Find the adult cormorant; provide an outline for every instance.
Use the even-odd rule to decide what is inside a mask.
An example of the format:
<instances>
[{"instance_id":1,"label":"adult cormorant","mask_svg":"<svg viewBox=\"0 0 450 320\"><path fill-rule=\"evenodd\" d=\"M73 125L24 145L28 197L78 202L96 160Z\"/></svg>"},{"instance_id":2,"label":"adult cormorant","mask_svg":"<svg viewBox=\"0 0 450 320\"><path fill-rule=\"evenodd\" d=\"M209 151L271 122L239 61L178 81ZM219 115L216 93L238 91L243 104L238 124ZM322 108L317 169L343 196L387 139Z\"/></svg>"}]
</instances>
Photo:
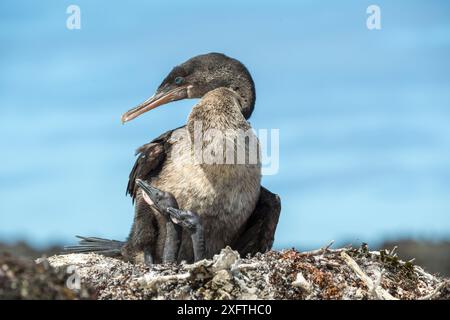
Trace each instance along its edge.
<instances>
[{"instance_id":1,"label":"adult cormorant","mask_svg":"<svg viewBox=\"0 0 450 320\"><path fill-rule=\"evenodd\" d=\"M204 236L204 257L209 258L228 245L237 250L243 255L267 251L272 247L275 231L281 208L279 197L260 186L261 170L257 140L247 120L253 112L256 97L254 83L246 67L237 60L218 53L210 53L194 57L174 68L163 81L154 95L122 116L122 122L127 122L161 105L174 101L189 98L201 98L191 111L186 126L165 133L137 150L138 157L130 175L127 190L135 203L135 217L127 242L110 242L97 238L83 238L79 246L68 248L73 252L91 251L120 253L123 257L136 261L143 259L147 264L173 260L174 250L178 252L177 261L185 260L191 262L195 260L190 232L183 230L180 247L167 249L167 232L173 235L167 215L148 203L139 180L173 196L181 209L187 212L193 212L201 218L202 232ZM241 150L244 154L243 160L238 156ZM256 141L256 149L252 147L252 141ZM238 153L230 156L230 150ZM172 210L171 215L177 215L176 211ZM173 252L166 257L166 252Z\"/></svg>"}]
</instances>

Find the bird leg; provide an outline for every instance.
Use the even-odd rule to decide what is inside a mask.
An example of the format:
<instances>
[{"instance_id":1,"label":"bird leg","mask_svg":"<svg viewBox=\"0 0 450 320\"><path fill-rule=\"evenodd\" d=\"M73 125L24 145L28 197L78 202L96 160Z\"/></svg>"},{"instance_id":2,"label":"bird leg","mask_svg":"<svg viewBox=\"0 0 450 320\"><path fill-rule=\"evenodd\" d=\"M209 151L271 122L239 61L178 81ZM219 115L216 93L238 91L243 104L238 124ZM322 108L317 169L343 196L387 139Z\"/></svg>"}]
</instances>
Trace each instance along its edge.
<instances>
[{"instance_id":1,"label":"bird leg","mask_svg":"<svg viewBox=\"0 0 450 320\"><path fill-rule=\"evenodd\" d=\"M203 226L201 222L201 218L195 213L190 211L185 210L181 210L173 207L168 207L167 211L170 215L171 220L176 224L182 227L188 231L191 235L193 245L194 255L194 260L197 261L205 258L205 248L204 231Z\"/></svg>"},{"instance_id":2,"label":"bird leg","mask_svg":"<svg viewBox=\"0 0 450 320\"><path fill-rule=\"evenodd\" d=\"M144 261L145 265L149 266L153 264L153 257L150 249L148 248L144 250Z\"/></svg>"},{"instance_id":3,"label":"bird leg","mask_svg":"<svg viewBox=\"0 0 450 320\"><path fill-rule=\"evenodd\" d=\"M137 179L136 182L142 190L144 199L147 203L161 213L166 220L165 226L166 228L166 235L162 259L163 263L175 263L177 260L181 242L182 227L172 222L167 210L170 207L178 207L176 200L172 194L160 190L152 186L143 180ZM150 262L151 256L149 258L150 251L144 251L144 260Z\"/></svg>"}]
</instances>

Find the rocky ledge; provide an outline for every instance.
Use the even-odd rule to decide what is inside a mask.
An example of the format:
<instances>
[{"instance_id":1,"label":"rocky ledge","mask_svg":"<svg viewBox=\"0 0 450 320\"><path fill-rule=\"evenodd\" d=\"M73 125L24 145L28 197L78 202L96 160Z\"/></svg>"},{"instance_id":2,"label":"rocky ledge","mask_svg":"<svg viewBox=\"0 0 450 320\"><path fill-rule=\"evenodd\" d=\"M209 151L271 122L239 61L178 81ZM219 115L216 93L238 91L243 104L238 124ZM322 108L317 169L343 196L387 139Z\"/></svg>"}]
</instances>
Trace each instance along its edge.
<instances>
[{"instance_id":1,"label":"rocky ledge","mask_svg":"<svg viewBox=\"0 0 450 320\"><path fill-rule=\"evenodd\" d=\"M46 259L38 259L38 265L49 263L56 272L65 272L68 276L65 285L76 291L86 287L96 292L95 298L100 299L390 299L450 299L450 281L428 273L411 261L406 262L399 260L394 251L369 251L366 244L359 248L332 249L328 246L311 252L299 252L295 250L272 251L249 258L240 258L238 253L227 247L211 260L203 260L193 264L182 264L178 265L166 264L150 266L138 265L94 254L80 254L56 255Z\"/></svg>"}]
</instances>

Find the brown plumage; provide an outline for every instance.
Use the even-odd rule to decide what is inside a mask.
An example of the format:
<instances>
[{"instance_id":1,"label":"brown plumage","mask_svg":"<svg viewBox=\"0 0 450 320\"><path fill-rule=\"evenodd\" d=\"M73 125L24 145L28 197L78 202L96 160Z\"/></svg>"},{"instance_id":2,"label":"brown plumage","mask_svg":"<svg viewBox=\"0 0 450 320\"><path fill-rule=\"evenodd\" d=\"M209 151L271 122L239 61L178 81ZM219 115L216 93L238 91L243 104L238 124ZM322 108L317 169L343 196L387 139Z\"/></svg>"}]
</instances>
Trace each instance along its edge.
<instances>
[{"instance_id":1,"label":"brown plumage","mask_svg":"<svg viewBox=\"0 0 450 320\"><path fill-rule=\"evenodd\" d=\"M131 195L136 202L135 225L143 226L145 233L137 227L132 228L127 244L128 252L144 251L146 246L154 248L152 252L154 261L159 263L164 247L164 224L158 213L154 212L155 219L150 224L147 217L148 210L145 206L134 181L141 179L162 190L168 191L175 196L180 208L197 212L202 217L205 233L206 256L210 257L226 245L230 245L238 249L244 254L265 251L271 248L280 211L280 202L278 197L260 186L260 163L252 164L203 164L191 165L192 157L190 144L194 139L194 127L196 122L201 122L203 133L210 129L235 132L240 130L245 132L252 128L246 120L251 114L254 108L255 94L253 80L245 67L238 61L219 54L210 54L196 57L173 69L163 82L158 90L171 86L177 77L181 77L192 86L185 94L189 97L201 97L200 102L194 107L189 116L187 126L172 130L140 148L138 158L130 176L127 192ZM184 233L178 260L193 261L192 244L189 238ZM172 159L173 148L178 148L183 155ZM150 234L154 237L146 237L146 244L142 242L142 233ZM215 149L205 142L203 148ZM218 145L217 150L221 151Z\"/></svg>"},{"instance_id":2,"label":"brown plumage","mask_svg":"<svg viewBox=\"0 0 450 320\"><path fill-rule=\"evenodd\" d=\"M196 163L196 150L192 146L196 133L206 134L210 128L227 133L227 141L233 141L235 150L242 149L248 156L251 143L242 141L237 138L244 131L250 139L257 140L247 120L253 111L255 102L255 92L253 80L243 64L222 54L212 53L197 56L174 68L164 80L153 97L123 115L122 121L127 122L160 105L173 101L188 98L202 98L193 108L188 119L187 125L167 132L137 150L137 160L130 174L127 193L131 195L135 204L135 215L133 225L126 243L121 250L122 255L131 260L138 261L144 257L146 263L158 263L162 261L166 237L165 230L167 220L143 199L142 192L135 182L137 178L161 190L167 191L175 197L180 209L196 212L201 218L204 231L206 257L210 258L227 245L239 250L240 254L252 254L269 250L272 246L276 227L281 209L279 197L260 186L261 178L261 167L259 155L256 162L249 162L233 164L209 162ZM223 155L223 140L211 138L201 140L201 150L207 150L212 156ZM192 241L184 230L178 260L193 261ZM196 130L198 123L202 129Z\"/></svg>"}]
</instances>

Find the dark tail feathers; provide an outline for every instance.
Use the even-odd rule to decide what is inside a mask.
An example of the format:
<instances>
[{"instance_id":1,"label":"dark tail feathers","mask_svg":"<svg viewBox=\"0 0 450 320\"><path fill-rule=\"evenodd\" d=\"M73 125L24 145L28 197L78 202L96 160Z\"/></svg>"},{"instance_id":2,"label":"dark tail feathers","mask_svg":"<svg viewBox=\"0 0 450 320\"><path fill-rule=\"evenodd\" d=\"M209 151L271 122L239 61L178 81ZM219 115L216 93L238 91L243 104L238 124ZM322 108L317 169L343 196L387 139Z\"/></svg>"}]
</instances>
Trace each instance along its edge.
<instances>
[{"instance_id":1,"label":"dark tail feathers","mask_svg":"<svg viewBox=\"0 0 450 320\"><path fill-rule=\"evenodd\" d=\"M94 237L90 237L76 236L77 238L81 239L78 245L64 247L64 253L95 253L110 257L121 256L121 250L125 243L125 242Z\"/></svg>"}]
</instances>

